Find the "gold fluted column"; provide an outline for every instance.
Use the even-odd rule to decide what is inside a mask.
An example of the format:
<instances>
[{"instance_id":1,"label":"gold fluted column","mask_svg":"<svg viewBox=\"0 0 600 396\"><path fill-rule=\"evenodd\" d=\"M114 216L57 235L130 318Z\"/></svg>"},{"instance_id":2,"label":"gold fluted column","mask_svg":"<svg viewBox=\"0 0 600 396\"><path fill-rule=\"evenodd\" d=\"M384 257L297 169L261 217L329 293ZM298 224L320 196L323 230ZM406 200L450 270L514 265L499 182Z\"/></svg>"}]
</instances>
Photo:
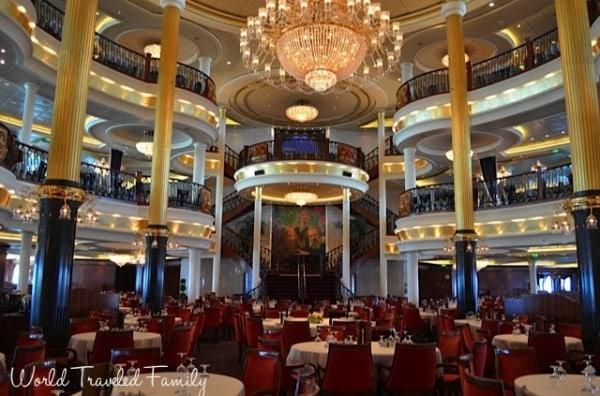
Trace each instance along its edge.
<instances>
[{"instance_id":1,"label":"gold fluted column","mask_svg":"<svg viewBox=\"0 0 600 396\"><path fill-rule=\"evenodd\" d=\"M86 194L80 189L80 166L84 125L87 104L89 75L92 59L94 29L98 0L68 0L66 6L63 27L52 122L52 133L48 160L47 181L39 188L40 196L40 204L38 230L38 248L33 273L30 324L43 327L46 343L53 346L65 346L69 335L69 312L71 281L76 229L77 211Z\"/></svg>"},{"instance_id":2,"label":"gold fluted column","mask_svg":"<svg viewBox=\"0 0 600 396\"><path fill-rule=\"evenodd\" d=\"M167 222L168 188L169 179L175 93L177 69L177 51L179 35L180 17L185 5L185 0L161 0L160 4L163 9L163 14L160 57L154 130L151 181L148 215L148 228L146 234L146 263L143 276L142 287L143 303L153 311L161 311L163 307L164 275L165 271L168 233Z\"/></svg>"},{"instance_id":3,"label":"gold fluted column","mask_svg":"<svg viewBox=\"0 0 600 396\"><path fill-rule=\"evenodd\" d=\"M581 303L584 340L586 347L593 347L600 328L600 248L600 231L597 224L600 212L600 114L591 44L586 0L555 0L555 4L562 65L566 110L570 140L574 194L570 204L574 218L581 294Z\"/></svg>"},{"instance_id":4,"label":"gold fluted column","mask_svg":"<svg viewBox=\"0 0 600 396\"><path fill-rule=\"evenodd\" d=\"M465 51L463 27L463 17L466 13L467 9L464 1L450 1L442 4L441 11L446 21L449 64L449 75L451 106L451 118L454 184L454 191L456 226L455 239L457 274L457 302L458 314L464 317L467 312L476 312L477 306L477 275L475 269L475 253L474 213L473 202L471 158L470 119L467 90L468 86L466 67L464 56Z\"/></svg>"}]
</instances>

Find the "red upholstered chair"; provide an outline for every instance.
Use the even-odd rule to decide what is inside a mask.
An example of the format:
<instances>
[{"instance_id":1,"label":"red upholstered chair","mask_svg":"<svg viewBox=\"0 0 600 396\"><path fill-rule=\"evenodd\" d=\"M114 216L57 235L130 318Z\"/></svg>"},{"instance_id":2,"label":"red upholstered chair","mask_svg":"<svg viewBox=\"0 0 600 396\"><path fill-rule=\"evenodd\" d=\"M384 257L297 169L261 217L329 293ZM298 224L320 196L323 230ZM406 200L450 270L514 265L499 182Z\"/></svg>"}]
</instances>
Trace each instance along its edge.
<instances>
[{"instance_id":1,"label":"red upholstered chair","mask_svg":"<svg viewBox=\"0 0 600 396\"><path fill-rule=\"evenodd\" d=\"M240 314L236 314L234 317L234 335L236 342L238 346L238 361L241 362L242 358L243 352L247 346L246 340L246 336L244 331L244 327L242 323L242 318Z\"/></svg>"},{"instance_id":2,"label":"red upholstered chair","mask_svg":"<svg viewBox=\"0 0 600 396\"><path fill-rule=\"evenodd\" d=\"M242 376L242 380L245 390L245 394L249 396L256 395L270 395L277 396L279 391L280 370L281 372L279 355L273 352L252 350L248 350L246 357Z\"/></svg>"},{"instance_id":3,"label":"red upholstered chair","mask_svg":"<svg viewBox=\"0 0 600 396\"><path fill-rule=\"evenodd\" d=\"M339 329L343 330L344 334L346 337L351 335L355 337L357 336L358 332L358 322L354 320L347 321L337 320L334 319L332 323L332 327L335 331L335 329Z\"/></svg>"},{"instance_id":4,"label":"red upholstered chair","mask_svg":"<svg viewBox=\"0 0 600 396\"><path fill-rule=\"evenodd\" d=\"M123 364L127 365L129 361L137 361L136 366L141 372L146 373L151 371L151 369L146 369L143 367L156 366L160 364L161 357L159 348L120 348L118 349L112 349L110 362L113 364Z\"/></svg>"},{"instance_id":5,"label":"red upholstered chair","mask_svg":"<svg viewBox=\"0 0 600 396\"><path fill-rule=\"evenodd\" d=\"M507 396L514 394L514 380L519 377L527 375L540 373L539 372L536 355L536 351L532 348L522 348L524 349L506 350L498 350L496 357L496 377L504 383L505 390Z\"/></svg>"},{"instance_id":6,"label":"red upholstered chair","mask_svg":"<svg viewBox=\"0 0 600 396\"><path fill-rule=\"evenodd\" d=\"M278 319L280 314L280 311L277 309L273 309L269 308L265 310L265 318L270 319Z\"/></svg>"},{"instance_id":7,"label":"red upholstered chair","mask_svg":"<svg viewBox=\"0 0 600 396\"><path fill-rule=\"evenodd\" d=\"M161 363L168 366L170 370L174 371L181 362L181 358L178 354L182 353L189 354L192 343L191 337L192 339L193 329L190 327L176 327L171 331L171 335L166 345L163 355L161 359Z\"/></svg>"},{"instance_id":8,"label":"red upholstered chair","mask_svg":"<svg viewBox=\"0 0 600 396\"><path fill-rule=\"evenodd\" d=\"M504 396L504 389L502 381L498 380L477 377L469 373L465 373L465 379L462 383L463 396Z\"/></svg>"},{"instance_id":9,"label":"red upholstered chair","mask_svg":"<svg viewBox=\"0 0 600 396\"><path fill-rule=\"evenodd\" d=\"M181 308L180 307L178 316L181 318L182 322L189 322L192 314L192 310L188 308Z\"/></svg>"},{"instance_id":10,"label":"red upholstered chair","mask_svg":"<svg viewBox=\"0 0 600 396\"><path fill-rule=\"evenodd\" d=\"M309 314L309 311L306 309L293 309L290 314L291 317L300 318L307 318Z\"/></svg>"},{"instance_id":11,"label":"red upholstered chair","mask_svg":"<svg viewBox=\"0 0 600 396\"><path fill-rule=\"evenodd\" d=\"M534 348L537 357L538 367L541 372L552 372L551 365L554 365L557 360L568 361L568 356L564 336L560 334L556 334L535 332L529 332L528 346Z\"/></svg>"},{"instance_id":12,"label":"red upholstered chair","mask_svg":"<svg viewBox=\"0 0 600 396\"><path fill-rule=\"evenodd\" d=\"M274 352L280 354L282 349L282 343L280 338L269 338L262 336L258 336L258 350L263 351L267 351Z\"/></svg>"},{"instance_id":13,"label":"red upholstered chair","mask_svg":"<svg viewBox=\"0 0 600 396\"><path fill-rule=\"evenodd\" d=\"M96 319L86 318L87 319L79 320L71 319L70 328L70 334L72 335L89 332L94 332L98 331L99 327L98 321Z\"/></svg>"},{"instance_id":14,"label":"red upholstered chair","mask_svg":"<svg viewBox=\"0 0 600 396\"><path fill-rule=\"evenodd\" d=\"M354 308L354 312L357 312L360 320L371 321L371 310L367 308L364 308L359 306L355 306Z\"/></svg>"},{"instance_id":15,"label":"red upholstered chair","mask_svg":"<svg viewBox=\"0 0 600 396\"><path fill-rule=\"evenodd\" d=\"M27 332L23 331L24 332L19 332L16 342L15 346L30 346L39 345L44 342L43 337L41 334Z\"/></svg>"},{"instance_id":16,"label":"red upholstered chair","mask_svg":"<svg viewBox=\"0 0 600 396\"><path fill-rule=\"evenodd\" d=\"M414 307L404 307L404 322L405 330L409 332L420 332L424 327L424 322L420 316L419 308Z\"/></svg>"},{"instance_id":17,"label":"red upholstered chair","mask_svg":"<svg viewBox=\"0 0 600 396\"><path fill-rule=\"evenodd\" d=\"M163 342L169 339L171 331L176 325L176 320L177 316L175 315L167 315L167 316L163 318L162 323L162 334L161 332Z\"/></svg>"},{"instance_id":18,"label":"red upholstered chair","mask_svg":"<svg viewBox=\"0 0 600 396\"><path fill-rule=\"evenodd\" d=\"M283 357L286 357L293 344L311 341L312 339L310 332L309 321L284 321L282 335L282 347Z\"/></svg>"},{"instance_id":19,"label":"red upholstered chair","mask_svg":"<svg viewBox=\"0 0 600 396\"><path fill-rule=\"evenodd\" d=\"M127 330L128 331L118 330L111 330L107 331L97 331L92 350L88 356L88 362L92 365L96 365L94 364L109 362L111 357L111 350L117 348L134 348L133 337L133 331Z\"/></svg>"},{"instance_id":20,"label":"red upholstered chair","mask_svg":"<svg viewBox=\"0 0 600 396\"><path fill-rule=\"evenodd\" d=\"M582 328L580 324L561 322L560 322L558 326L558 331L561 335L571 337L582 339Z\"/></svg>"},{"instance_id":21,"label":"red upholstered chair","mask_svg":"<svg viewBox=\"0 0 600 396\"><path fill-rule=\"evenodd\" d=\"M246 343L249 348L256 349L258 348L258 337L264 334L262 318L260 317L247 316L245 319L245 327Z\"/></svg>"},{"instance_id":22,"label":"red upholstered chair","mask_svg":"<svg viewBox=\"0 0 600 396\"><path fill-rule=\"evenodd\" d=\"M222 325L222 312L220 308L216 307L206 307L204 309L205 319L204 328L213 332L214 339L217 337L218 332Z\"/></svg>"},{"instance_id":23,"label":"red upholstered chair","mask_svg":"<svg viewBox=\"0 0 600 396\"><path fill-rule=\"evenodd\" d=\"M10 366L14 369L13 372L13 383L17 382L22 369L23 371L27 365L44 361L45 357L45 343L41 342L43 343L36 345L22 345L24 346L17 345L15 348L12 363Z\"/></svg>"},{"instance_id":24,"label":"red upholstered chair","mask_svg":"<svg viewBox=\"0 0 600 396\"><path fill-rule=\"evenodd\" d=\"M436 355L435 344L406 344L398 343L395 347L393 362L388 376L385 382L385 388L390 392L413 392L416 394L434 393L436 384Z\"/></svg>"},{"instance_id":25,"label":"red upholstered chair","mask_svg":"<svg viewBox=\"0 0 600 396\"><path fill-rule=\"evenodd\" d=\"M162 334L162 323L159 319L155 318L147 319L140 319L142 318L138 319L138 323L141 325L145 325L148 332Z\"/></svg>"},{"instance_id":26,"label":"red upholstered chair","mask_svg":"<svg viewBox=\"0 0 600 396\"><path fill-rule=\"evenodd\" d=\"M498 321L496 320L482 319L481 330L488 330L490 335L491 339L496 335L497 335L499 330Z\"/></svg>"},{"instance_id":27,"label":"red upholstered chair","mask_svg":"<svg viewBox=\"0 0 600 396\"><path fill-rule=\"evenodd\" d=\"M471 365L471 372L475 375L479 377L484 377L485 375L486 364L488 356L488 353L493 353L493 350L490 350L487 340L478 340L473 342L471 353L472 354Z\"/></svg>"},{"instance_id":28,"label":"red upholstered chair","mask_svg":"<svg viewBox=\"0 0 600 396\"><path fill-rule=\"evenodd\" d=\"M396 316L396 320L394 326L396 330L398 333L402 333L404 329L404 320L403 316Z\"/></svg>"},{"instance_id":29,"label":"red upholstered chair","mask_svg":"<svg viewBox=\"0 0 600 396\"><path fill-rule=\"evenodd\" d=\"M467 352L472 353L473 345L474 341L473 336L473 334L471 330L470 325L466 324L459 326L458 329L460 332L462 337L462 341L465 348Z\"/></svg>"},{"instance_id":30,"label":"red upholstered chair","mask_svg":"<svg viewBox=\"0 0 600 396\"><path fill-rule=\"evenodd\" d=\"M452 309L448 308L446 309L441 309L440 312L441 315L446 316L453 320L455 320L457 316L457 309L453 308Z\"/></svg>"},{"instance_id":31,"label":"red upholstered chair","mask_svg":"<svg viewBox=\"0 0 600 396\"><path fill-rule=\"evenodd\" d=\"M498 328L498 334L512 334L515 324L511 321L504 321L499 323Z\"/></svg>"},{"instance_id":32,"label":"red upholstered chair","mask_svg":"<svg viewBox=\"0 0 600 396\"><path fill-rule=\"evenodd\" d=\"M32 379L26 382L27 386L25 388L21 388L18 390L24 390L24 394L28 396L52 396L53 392L56 388L50 382L42 380L49 378L51 370L56 370L56 362L52 360L47 361L42 361L29 364L24 368L25 372L25 377L27 380Z\"/></svg>"},{"instance_id":33,"label":"red upholstered chair","mask_svg":"<svg viewBox=\"0 0 600 396\"><path fill-rule=\"evenodd\" d=\"M439 341L438 345L445 363L451 362L455 363L458 357L463 353L462 342L462 333L454 331L442 331L439 335Z\"/></svg>"},{"instance_id":34,"label":"red upholstered chair","mask_svg":"<svg viewBox=\"0 0 600 396\"><path fill-rule=\"evenodd\" d=\"M370 344L351 345L337 344L330 344L329 347L327 363L322 385L322 389L324 393L339 394L350 394L357 395L362 394L369 395L373 387L373 365Z\"/></svg>"},{"instance_id":35,"label":"red upholstered chair","mask_svg":"<svg viewBox=\"0 0 600 396\"><path fill-rule=\"evenodd\" d=\"M439 330L444 331L455 331L456 329L453 317L445 315L440 315L438 318L438 326Z\"/></svg>"}]
</instances>

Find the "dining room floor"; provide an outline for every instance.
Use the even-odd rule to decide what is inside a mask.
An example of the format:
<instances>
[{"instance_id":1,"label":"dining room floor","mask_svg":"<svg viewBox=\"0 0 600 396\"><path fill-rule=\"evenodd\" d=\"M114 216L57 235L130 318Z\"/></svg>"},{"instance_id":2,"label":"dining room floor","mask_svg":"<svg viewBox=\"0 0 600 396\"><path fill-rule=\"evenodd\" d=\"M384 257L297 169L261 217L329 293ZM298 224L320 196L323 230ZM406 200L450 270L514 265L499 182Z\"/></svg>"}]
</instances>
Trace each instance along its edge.
<instances>
[{"instance_id":1,"label":"dining room floor","mask_svg":"<svg viewBox=\"0 0 600 396\"><path fill-rule=\"evenodd\" d=\"M195 364L199 367L200 364L207 363L211 364L207 371L211 372L241 378L243 364L238 361L238 348L237 343L233 340L213 340L202 338L199 343L198 353L196 357Z\"/></svg>"}]
</instances>

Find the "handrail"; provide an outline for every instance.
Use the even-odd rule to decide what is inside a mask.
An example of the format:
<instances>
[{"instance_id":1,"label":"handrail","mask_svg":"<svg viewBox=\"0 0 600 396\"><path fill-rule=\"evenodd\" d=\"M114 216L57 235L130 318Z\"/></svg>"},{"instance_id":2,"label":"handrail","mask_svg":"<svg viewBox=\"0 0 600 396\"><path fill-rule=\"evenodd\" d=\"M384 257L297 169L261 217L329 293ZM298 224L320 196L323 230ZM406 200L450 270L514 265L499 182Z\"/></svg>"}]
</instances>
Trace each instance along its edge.
<instances>
[{"instance_id":1,"label":"handrail","mask_svg":"<svg viewBox=\"0 0 600 396\"><path fill-rule=\"evenodd\" d=\"M378 229L373 229L366 234L361 236L357 243L352 244L353 249L351 249L351 262L353 263L357 261L368 251L379 244L379 233Z\"/></svg>"},{"instance_id":2,"label":"handrail","mask_svg":"<svg viewBox=\"0 0 600 396\"><path fill-rule=\"evenodd\" d=\"M554 29L542 35L521 45L490 58L473 64L467 62L468 89L472 90L481 88L510 78L553 60L560 56L560 51L558 40L557 30ZM414 77L400 86L397 92L397 101L396 106L397 110L414 101L435 95L449 92L448 68L444 68L425 73Z\"/></svg>"},{"instance_id":3,"label":"handrail","mask_svg":"<svg viewBox=\"0 0 600 396\"><path fill-rule=\"evenodd\" d=\"M247 241L240 235L227 225L223 225L222 230L222 237L223 241L235 251L246 263L251 264L252 262L252 256L248 253L252 251L252 245Z\"/></svg>"},{"instance_id":4,"label":"handrail","mask_svg":"<svg viewBox=\"0 0 600 396\"><path fill-rule=\"evenodd\" d=\"M104 65L129 76L145 82L156 83L158 75L158 60L127 48L100 34L95 32L94 41L93 59ZM216 85L210 77L201 71L189 65L178 63L177 67L176 86L204 97L216 104ZM32 0L38 15L37 26L55 38L60 41L62 36L64 12L45 0Z\"/></svg>"},{"instance_id":5,"label":"handrail","mask_svg":"<svg viewBox=\"0 0 600 396\"><path fill-rule=\"evenodd\" d=\"M385 141L385 155L389 156L396 155L403 155L403 154L393 142L393 136L389 136Z\"/></svg>"},{"instance_id":6,"label":"handrail","mask_svg":"<svg viewBox=\"0 0 600 396\"><path fill-rule=\"evenodd\" d=\"M81 162L80 179L81 188L85 191L96 196L120 200L143 205L149 205L150 187L150 177L140 173L134 174L112 170L97 165ZM10 170L20 180L35 183L43 183L46 179L46 174L48 159L48 152L39 148L16 141L10 147L15 150L17 158L12 161L5 160L1 165ZM193 182L170 179L168 187L168 205L172 207L199 210L205 213L210 213L212 202L212 192L204 186Z\"/></svg>"},{"instance_id":7,"label":"handrail","mask_svg":"<svg viewBox=\"0 0 600 396\"><path fill-rule=\"evenodd\" d=\"M495 185L490 186L483 181L476 181L473 194L476 198L474 204L475 209L495 208L521 204L529 202L566 198L572 194L572 174L571 165L569 164L503 177L497 179ZM414 214L451 211L454 211L454 184L437 184L408 190L402 194L401 199L400 218Z\"/></svg>"},{"instance_id":8,"label":"handrail","mask_svg":"<svg viewBox=\"0 0 600 396\"><path fill-rule=\"evenodd\" d=\"M332 141L328 139L320 139L298 138L297 139L277 140L264 141L245 147L239 154L239 158L238 169L249 165L278 160L311 160L332 161L354 166L365 169L365 158L361 149L341 142Z\"/></svg>"},{"instance_id":9,"label":"handrail","mask_svg":"<svg viewBox=\"0 0 600 396\"><path fill-rule=\"evenodd\" d=\"M366 154L365 155L365 169L369 175L371 180L375 179L378 175L379 169L379 165L378 146Z\"/></svg>"}]
</instances>

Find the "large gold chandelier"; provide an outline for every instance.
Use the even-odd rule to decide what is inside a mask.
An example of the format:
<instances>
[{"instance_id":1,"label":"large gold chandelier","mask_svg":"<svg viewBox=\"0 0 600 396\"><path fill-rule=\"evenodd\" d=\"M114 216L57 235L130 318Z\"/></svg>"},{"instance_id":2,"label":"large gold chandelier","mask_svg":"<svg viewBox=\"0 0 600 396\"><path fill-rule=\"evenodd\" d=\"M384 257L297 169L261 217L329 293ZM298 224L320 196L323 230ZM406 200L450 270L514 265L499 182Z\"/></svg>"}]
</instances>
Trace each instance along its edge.
<instances>
[{"instance_id":1,"label":"large gold chandelier","mask_svg":"<svg viewBox=\"0 0 600 396\"><path fill-rule=\"evenodd\" d=\"M245 67L270 84L292 90L325 92L334 87L345 88L381 78L395 68L399 62L403 38L398 21L391 24L389 11L382 11L380 3L373 3L369 0L266 0L266 6L258 10L258 16L247 18L247 28L241 29L240 48Z\"/></svg>"}]
</instances>

